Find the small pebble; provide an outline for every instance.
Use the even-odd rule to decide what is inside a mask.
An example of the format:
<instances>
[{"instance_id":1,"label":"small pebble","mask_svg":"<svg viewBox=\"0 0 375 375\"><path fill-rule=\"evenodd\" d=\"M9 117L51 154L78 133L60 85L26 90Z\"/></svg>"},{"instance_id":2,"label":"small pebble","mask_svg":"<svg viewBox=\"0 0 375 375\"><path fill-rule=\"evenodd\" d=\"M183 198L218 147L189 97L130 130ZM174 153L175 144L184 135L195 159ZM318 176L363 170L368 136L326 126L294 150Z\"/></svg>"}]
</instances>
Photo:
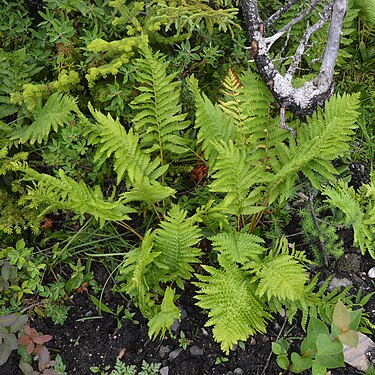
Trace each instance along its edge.
<instances>
[{"instance_id":1,"label":"small pebble","mask_svg":"<svg viewBox=\"0 0 375 375\"><path fill-rule=\"evenodd\" d=\"M352 286L352 281L348 280L350 279L344 278L340 279L336 277L333 277L329 284L328 289L330 291L340 287L347 287Z\"/></svg>"},{"instance_id":2,"label":"small pebble","mask_svg":"<svg viewBox=\"0 0 375 375\"><path fill-rule=\"evenodd\" d=\"M367 274L369 278L370 278L374 279L375 277L375 267L372 267L368 272Z\"/></svg>"},{"instance_id":3,"label":"small pebble","mask_svg":"<svg viewBox=\"0 0 375 375\"><path fill-rule=\"evenodd\" d=\"M192 356L202 356L204 353L203 349L199 348L199 347L195 345L190 348L190 352Z\"/></svg>"},{"instance_id":4,"label":"small pebble","mask_svg":"<svg viewBox=\"0 0 375 375\"><path fill-rule=\"evenodd\" d=\"M180 348L178 349L177 349L169 353L169 360L171 361L178 357L182 351L182 349Z\"/></svg>"},{"instance_id":5,"label":"small pebble","mask_svg":"<svg viewBox=\"0 0 375 375\"><path fill-rule=\"evenodd\" d=\"M166 366L164 367L159 370L159 374L162 375L168 375L169 373L169 368L170 367Z\"/></svg>"},{"instance_id":6,"label":"small pebble","mask_svg":"<svg viewBox=\"0 0 375 375\"><path fill-rule=\"evenodd\" d=\"M238 367L238 368L235 369L233 373L235 375L242 375L244 374L244 370L243 369Z\"/></svg>"},{"instance_id":7,"label":"small pebble","mask_svg":"<svg viewBox=\"0 0 375 375\"><path fill-rule=\"evenodd\" d=\"M171 350L170 346L161 346L159 350L159 356L162 358L164 358L167 354L171 352Z\"/></svg>"}]
</instances>

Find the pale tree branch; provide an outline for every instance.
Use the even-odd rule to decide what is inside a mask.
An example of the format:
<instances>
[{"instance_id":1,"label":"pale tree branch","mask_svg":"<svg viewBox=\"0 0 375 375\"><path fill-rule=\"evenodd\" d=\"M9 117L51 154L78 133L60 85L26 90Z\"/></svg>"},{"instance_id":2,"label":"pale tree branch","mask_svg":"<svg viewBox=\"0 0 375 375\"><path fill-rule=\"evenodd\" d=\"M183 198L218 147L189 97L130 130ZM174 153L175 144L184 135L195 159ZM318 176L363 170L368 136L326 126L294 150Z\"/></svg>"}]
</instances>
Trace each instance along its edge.
<instances>
[{"instance_id":1,"label":"pale tree branch","mask_svg":"<svg viewBox=\"0 0 375 375\"><path fill-rule=\"evenodd\" d=\"M267 28L275 22L293 6L301 1L302 0L290 0L289 2L265 20L264 23L265 28Z\"/></svg>"},{"instance_id":2,"label":"pale tree branch","mask_svg":"<svg viewBox=\"0 0 375 375\"><path fill-rule=\"evenodd\" d=\"M259 15L258 0L242 0L242 6L251 43L252 55L260 74L281 107L283 107L304 119L312 113L318 105L322 105L331 95L333 91L333 73L338 53L342 26L349 0L332 0L324 8L319 21L307 29L302 38L285 77L277 70L269 54L267 42L270 38L265 39L265 25ZM302 87L296 88L292 84L291 79L300 63L311 35L325 24L330 18L330 22L326 47L323 54L321 69L315 78L305 83ZM322 0L313 0L305 10L299 14L276 34L287 31L314 10L316 5ZM296 3L292 0L286 5L290 7ZM277 12L271 18L276 16ZM270 24L269 20L266 25ZM286 13L282 10L282 14Z\"/></svg>"}]
</instances>

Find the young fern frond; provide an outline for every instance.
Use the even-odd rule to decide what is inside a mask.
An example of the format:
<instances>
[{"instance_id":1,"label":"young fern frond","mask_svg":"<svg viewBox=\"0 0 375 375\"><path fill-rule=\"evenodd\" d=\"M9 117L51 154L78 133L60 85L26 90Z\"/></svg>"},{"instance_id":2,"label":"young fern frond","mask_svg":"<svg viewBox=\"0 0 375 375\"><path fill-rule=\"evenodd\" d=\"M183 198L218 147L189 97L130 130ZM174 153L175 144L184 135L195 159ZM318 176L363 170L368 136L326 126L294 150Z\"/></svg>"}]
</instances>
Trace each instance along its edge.
<instances>
[{"instance_id":1,"label":"young fern frond","mask_svg":"<svg viewBox=\"0 0 375 375\"><path fill-rule=\"evenodd\" d=\"M196 109L196 113L195 128L199 128L197 135L197 143L202 145L200 146L204 152L204 157L208 162L211 168L215 163L217 155L217 151L214 142L221 140L226 142L234 138L236 129L235 128L232 117L221 110L217 105L213 105L206 95L200 93L197 79L193 76L188 79L189 85L194 96Z\"/></svg>"},{"instance_id":2,"label":"young fern frond","mask_svg":"<svg viewBox=\"0 0 375 375\"><path fill-rule=\"evenodd\" d=\"M185 138L181 137L181 132L188 128L189 122L185 120L186 114L181 114L182 108L179 102L180 96L179 82L175 81L176 73L167 75L166 71L168 64L163 58L159 58L157 52L154 56L150 49L147 47L142 50L143 57L134 61L136 67L135 78L140 84L137 88L141 93L129 104L136 112L133 122L137 133L141 136L141 146L144 152L151 153L156 151L160 154L161 165L166 164L165 155L168 151L175 154L185 153L188 149L187 147L189 140Z\"/></svg>"},{"instance_id":3,"label":"young fern frond","mask_svg":"<svg viewBox=\"0 0 375 375\"><path fill-rule=\"evenodd\" d=\"M358 116L357 110L359 103L359 95L338 95L333 97L326 103L325 114L319 109L306 124L302 124L298 131L296 143L290 138L289 149L279 153L284 160L279 159L281 163L274 166L274 178L270 186L270 202L274 201L279 195L282 200L287 199L296 178L298 171L302 171L305 176L310 179L313 186L318 189L321 187L317 176L321 175L326 179L333 179L333 174L337 172L330 162L341 155L349 149L350 136L354 134L353 130L357 127L355 123ZM280 151L280 147L275 150Z\"/></svg>"},{"instance_id":4,"label":"young fern frond","mask_svg":"<svg viewBox=\"0 0 375 375\"><path fill-rule=\"evenodd\" d=\"M69 210L74 212L81 216L88 214L92 215L99 221L101 226L107 221L111 221L130 220L128 214L136 211L132 208L124 205L120 202L116 201L104 200L100 188L97 186L91 189L82 181L78 182L71 178L65 175L64 171L60 169L57 177L39 173L29 167L23 170L25 174L24 181L32 181L36 184L35 188L29 187L28 194L21 198L20 204L27 204L28 207L35 208L40 205L46 207L40 214L41 217L50 212L54 212L58 210Z\"/></svg>"},{"instance_id":5,"label":"young fern frond","mask_svg":"<svg viewBox=\"0 0 375 375\"><path fill-rule=\"evenodd\" d=\"M248 275L242 270L237 267L236 264L219 255L219 262L223 268L221 269L216 269L210 266L202 266L209 274L208 276L195 274L199 281L194 283L199 289L196 297L198 306L204 309L209 309L209 319L206 326L214 326L213 333L215 340L221 344L221 349L228 354L232 347L240 341L246 341L251 334L266 332L266 321L270 316L261 300L256 295L256 285L249 282Z\"/></svg>"},{"instance_id":6,"label":"young fern frond","mask_svg":"<svg viewBox=\"0 0 375 375\"><path fill-rule=\"evenodd\" d=\"M259 197L261 193L259 188L250 189L257 183L262 182L267 180L267 173L259 174L257 169L251 167L248 162L246 152L243 148L239 147L229 140L227 144L223 142L215 144L218 156L217 161L214 168L215 172L213 175L214 180L210 185L210 190L214 192L227 193L220 205L224 208L225 212L238 216L252 214L259 212L265 208L258 205L260 200Z\"/></svg>"},{"instance_id":7,"label":"young fern frond","mask_svg":"<svg viewBox=\"0 0 375 375\"><path fill-rule=\"evenodd\" d=\"M159 280L163 282L176 282L179 287L183 289L183 280L191 279L193 270L191 264L199 262L199 257L202 253L200 249L194 247L199 241L201 237L200 231L198 227L195 223L194 217L186 218L187 212L181 209L176 204L169 212L164 221L159 224L161 227L155 230L155 250L161 254L159 256L154 263L159 267L164 270L163 275Z\"/></svg>"},{"instance_id":8,"label":"young fern frond","mask_svg":"<svg viewBox=\"0 0 375 375\"><path fill-rule=\"evenodd\" d=\"M174 304L174 300L175 292L171 287L167 287L165 291L164 297L162 302L160 306L160 310L149 320L148 324L149 330L148 332L149 336L152 340L156 338L160 333L161 338L163 338L165 334L166 330L170 330L170 328L176 319L179 319L181 313L177 306Z\"/></svg>"},{"instance_id":9,"label":"young fern frond","mask_svg":"<svg viewBox=\"0 0 375 375\"><path fill-rule=\"evenodd\" d=\"M74 99L67 95L58 92L52 94L48 99L44 106L39 110L34 111L34 121L28 126L14 132L11 136L11 140L17 140L21 143L31 142L29 144L34 144L35 142L40 143L47 141L52 128L56 133L60 127L66 125L73 120L72 112L78 113L79 110Z\"/></svg>"},{"instance_id":10,"label":"young fern frond","mask_svg":"<svg viewBox=\"0 0 375 375\"><path fill-rule=\"evenodd\" d=\"M261 256L267 249L261 244L264 244L264 240L254 235L247 233L242 233L232 231L234 232L223 232L209 238L212 242L213 249L229 259L234 263L238 263L242 265Z\"/></svg>"},{"instance_id":11,"label":"young fern frond","mask_svg":"<svg viewBox=\"0 0 375 375\"><path fill-rule=\"evenodd\" d=\"M146 154L141 150L140 145L139 135L130 129L128 133L116 118L116 120L109 114L106 116L89 105L90 110L97 123L94 125L88 125L89 141L91 144L98 145L98 149L95 156L94 161L100 165L102 163L112 155L114 159L114 169L117 175L117 184L121 181L125 174L125 172L131 185L136 182L155 181L167 170L168 166L160 166L160 159L156 158L151 161L150 156Z\"/></svg>"},{"instance_id":12,"label":"young fern frond","mask_svg":"<svg viewBox=\"0 0 375 375\"><path fill-rule=\"evenodd\" d=\"M367 189L366 198L367 202L365 202L360 192L355 192L353 187L348 187L347 183L340 181L333 186L327 186L322 193L328 197L327 202L333 206L338 208L345 214L344 225L352 226L354 233L354 245L358 245L360 248L363 255L367 250L371 257L375 259L375 245L374 247L375 231L374 227L375 221L375 189L374 178L372 176L370 185L366 185L362 188L365 192Z\"/></svg>"}]
</instances>

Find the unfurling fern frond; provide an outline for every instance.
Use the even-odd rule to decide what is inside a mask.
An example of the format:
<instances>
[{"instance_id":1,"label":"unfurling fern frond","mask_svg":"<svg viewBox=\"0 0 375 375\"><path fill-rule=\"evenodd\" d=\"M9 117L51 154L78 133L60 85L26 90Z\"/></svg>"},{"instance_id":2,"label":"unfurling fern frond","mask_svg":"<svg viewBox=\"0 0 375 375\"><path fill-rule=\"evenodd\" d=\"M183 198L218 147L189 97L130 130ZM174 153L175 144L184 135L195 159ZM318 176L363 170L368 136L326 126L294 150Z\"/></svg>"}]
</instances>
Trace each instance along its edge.
<instances>
[{"instance_id":1,"label":"unfurling fern frond","mask_svg":"<svg viewBox=\"0 0 375 375\"><path fill-rule=\"evenodd\" d=\"M185 121L186 115L181 113L182 108L179 102L180 96L179 82L175 81L176 74L167 75L166 71L168 64L163 58L159 58L157 52L154 56L148 47L142 50L143 57L134 61L136 67L135 78L141 85L136 88L142 93L130 103L131 107L136 110L136 115L133 120L137 132L141 137L141 145L143 150L148 153L158 151L160 155L161 164L165 165L165 152L171 152L177 154L183 153L187 151L188 139L181 137L181 132L188 127L189 122Z\"/></svg>"},{"instance_id":2,"label":"unfurling fern frond","mask_svg":"<svg viewBox=\"0 0 375 375\"><path fill-rule=\"evenodd\" d=\"M227 144L223 142L215 144L218 155L216 164L214 168L215 172L213 175L214 180L210 186L210 190L214 192L227 193L220 204L228 214L238 215L244 215L253 214L261 211L265 208L258 205L261 200L261 189L252 187L257 183L267 181L267 173L259 174L259 170L250 166L247 159L247 155L244 148L238 147L230 140Z\"/></svg>"},{"instance_id":3,"label":"unfurling fern frond","mask_svg":"<svg viewBox=\"0 0 375 375\"><path fill-rule=\"evenodd\" d=\"M141 150L139 142L139 136L130 129L128 133L121 124L117 118L115 121L109 113L106 117L99 110L94 110L90 104L89 108L97 123L93 126L88 126L89 138L89 142L98 145L98 149L95 156L94 161L100 164L112 155L114 159L114 169L117 174L117 182L119 183L126 173L130 183L141 182L144 180L155 180L161 176L167 170L168 166L160 167L160 158L155 158L152 162L150 156L146 154Z\"/></svg>"},{"instance_id":4,"label":"unfurling fern frond","mask_svg":"<svg viewBox=\"0 0 375 375\"><path fill-rule=\"evenodd\" d=\"M218 252L224 256L228 257L231 261L235 263L244 264L251 260L260 256L266 251L266 248L262 246L264 240L254 235L246 233L232 232L223 232L209 238L212 242L213 249Z\"/></svg>"},{"instance_id":5,"label":"unfurling fern frond","mask_svg":"<svg viewBox=\"0 0 375 375\"><path fill-rule=\"evenodd\" d=\"M201 254L201 250L193 246L199 242L201 235L198 227L195 223L194 217L186 218L187 212L179 208L179 206L174 206L169 212L167 217L160 224L160 228L155 230L155 250L161 253L154 263L159 267L165 271L160 281L166 282L171 281L176 282L179 287L183 289L183 279L187 280L191 278L193 270L191 264L199 262L199 257Z\"/></svg>"},{"instance_id":6,"label":"unfurling fern frond","mask_svg":"<svg viewBox=\"0 0 375 375\"><path fill-rule=\"evenodd\" d=\"M192 76L188 81L195 100L196 111L195 128L199 128L197 135L197 141L201 146L204 153L204 158L208 161L210 168L215 164L217 153L214 143L220 140L226 142L234 138L236 129L235 128L232 117L221 110L217 105L213 105L211 101L203 93L201 96L196 78Z\"/></svg>"},{"instance_id":7,"label":"unfurling fern frond","mask_svg":"<svg viewBox=\"0 0 375 375\"><path fill-rule=\"evenodd\" d=\"M148 333L151 339L155 339L160 333L162 339L164 337L166 330L169 330L175 320L180 318L180 311L174 302L175 291L167 286L162 303L160 306L160 310L150 319L148 323L149 329Z\"/></svg>"},{"instance_id":8,"label":"unfurling fern frond","mask_svg":"<svg viewBox=\"0 0 375 375\"><path fill-rule=\"evenodd\" d=\"M40 173L26 167L24 180L30 180L37 184L35 188L29 187L27 195L20 200L20 204L27 204L31 208L35 208L40 205L46 208L39 214L42 216L49 212L53 212L59 210L70 210L82 216L89 214L93 216L103 225L105 221L110 221L129 220L129 213L136 212L133 208L126 206L119 202L107 200L103 200L103 196L98 185L93 189L88 188L82 180L78 182L68 176L60 169L58 173L59 177L55 177Z\"/></svg>"},{"instance_id":9,"label":"unfurling fern frond","mask_svg":"<svg viewBox=\"0 0 375 375\"><path fill-rule=\"evenodd\" d=\"M208 326L214 326L213 330L213 334L216 341L220 342L222 350L227 353L239 341L246 341L251 334L266 332L266 320L271 317L266 310L266 307L256 295L256 285L249 282L248 275L240 269L232 262L227 260L223 257L219 255L219 261L224 269L216 269L210 266L202 266L210 275L208 276L195 274L200 282L193 283L199 288L198 294L195 298L198 300L197 305L202 308L210 310L208 314L210 318L206 324Z\"/></svg>"},{"instance_id":10,"label":"unfurling fern frond","mask_svg":"<svg viewBox=\"0 0 375 375\"><path fill-rule=\"evenodd\" d=\"M375 183L374 178L372 175L370 185L364 185L362 190L367 191L366 200L360 192L355 192L352 187L348 187L347 183L340 181L335 185L324 189L322 193L328 197L327 201L333 206L339 208L345 215L344 224L347 225L352 226L354 233L354 244L359 246L363 255L367 250L373 259L375 257L375 248L374 244L375 236L375 231L374 227L375 221Z\"/></svg>"},{"instance_id":11,"label":"unfurling fern frond","mask_svg":"<svg viewBox=\"0 0 375 375\"><path fill-rule=\"evenodd\" d=\"M67 95L66 96L58 92L51 95L41 110L35 111L34 120L30 125L15 132L11 136L11 140L17 140L21 143L29 142L32 144L36 142L41 143L47 140L52 128L56 132L58 128L67 124L73 119L72 112L79 112L79 110L74 99Z\"/></svg>"}]
</instances>

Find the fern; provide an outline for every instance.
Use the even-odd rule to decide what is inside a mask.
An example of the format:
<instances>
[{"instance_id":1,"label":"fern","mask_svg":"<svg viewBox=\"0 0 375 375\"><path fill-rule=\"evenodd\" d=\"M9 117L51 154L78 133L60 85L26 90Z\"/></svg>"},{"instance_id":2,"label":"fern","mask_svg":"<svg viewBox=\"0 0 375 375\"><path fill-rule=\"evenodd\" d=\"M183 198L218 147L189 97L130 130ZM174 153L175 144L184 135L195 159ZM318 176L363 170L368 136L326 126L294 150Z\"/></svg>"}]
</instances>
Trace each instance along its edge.
<instances>
[{"instance_id":1,"label":"fern","mask_svg":"<svg viewBox=\"0 0 375 375\"><path fill-rule=\"evenodd\" d=\"M217 155L217 151L213 142L220 140L226 142L234 138L235 132L235 128L231 116L223 112L218 106L214 106L211 102L205 95L201 95L199 89L197 80L193 76L189 78L188 82L195 99L196 112L195 127L199 129L197 136L197 142L202 145L202 150L204 150L204 158L209 162L210 168L214 165Z\"/></svg>"},{"instance_id":2,"label":"fern","mask_svg":"<svg viewBox=\"0 0 375 375\"><path fill-rule=\"evenodd\" d=\"M340 181L335 185L326 187L322 193L328 197L327 202L333 206L338 208L345 214L344 225L352 226L354 233L354 244L360 247L362 254L368 251L372 258L375 258L374 242L375 236L374 223L375 225L375 184L374 177L372 174L370 185L366 185L362 188L366 193L366 201L364 201L363 193L360 192L356 193L352 187L348 187L347 183Z\"/></svg>"},{"instance_id":3,"label":"fern","mask_svg":"<svg viewBox=\"0 0 375 375\"><path fill-rule=\"evenodd\" d=\"M270 202L274 201L278 195L283 199L287 199L295 180L297 176L297 171L301 171L311 182L313 186L319 189L320 185L317 176L322 175L325 179L332 180L334 174L339 174L332 165L331 161L346 152L349 148L350 136L354 134L353 130L357 127L355 123L358 115L357 109L359 104L359 95L338 95L331 98L326 104L325 113L319 110L308 120L307 124L302 124L299 129L296 143L290 138L289 148L282 144L276 145L275 150L279 156L279 163L274 163L273 168L275 171L274 179L271 185L270 198Z\"/></svg>"},{"instance_id":4,"label":"fern","mask_svg":"<svg viewBox=\"0 0 375 375\"><path fill-rule=\"evenodd\" d=\"M194 223L194 217L186 218L187 212L175 205L169 212L167 217L160 224L160 228L155 230L155 250L160 253L159 257L155 260L155 264L159 267L164 270L164 274L160 279L161 282L176 282L179 287L183 289L183 280L191 279L193 270L190 264L199 262L199 257L202 251L194 247L200 239L200 230Z\"/></svg>"},{"instance_id":5,"label":"fern","mask_svg":"<svg viewBox=\"0 0 375 375\"><path fill-rule=\"evenodd\" d=\"M210 266L201 266L210 276L196 275L199 281L194 283L199 289L198 294L195 298L198 300L197 305L202 308L210 310L208 316L210 318L206 324L208 326L214 326L213 330L213 334L216 341L220 342L222 350L227 353L239 341L246 341L250 335L260 332L265 332L266 328L266 320L270 318L265 305L256 295L256 285L249 282L248 276L232 262L227 260L223 256L219 256L219 261L223 269L216 269Z\"/></svg>"},{"instance_id":6,"label":"fern","mask_svg":"<svg viewBox=\"0 0 375 375\"><path fill-rule=\"evenodd\" d=\"M88 188L82 180L78 182L64 174L63 170L58 171L58 178L44 174L41 174L29 168L24 169L25 174L24 181L30 180L37 184L34 188L29 187L27 195L21 198L20 203L25 204L30 208L36 208L40 205L45 207L42 211L39 216L42 217L49 212L54 212L60 209L73 211L82 217L87 213L99 220L101 226L107 221L130 220L128 214L136 211L132 208L128 207L119 202L111 201L105 201L98 185L93 189Z\"/></svg>"},{"instance_id":7,"label":"fern","mask_svg":"<svg viewBox=\"0 0 375 375\"><path fill-rule=\"evenodd\" d=\"M148 323L149 329L149 335L151 339L155 339L159 334L164 337L166 330L169 330L175 319L180 319L180 310L175 306L174 301L174 290L167 286L162 303L160 307L160 311L153 316Z\"/></svg>"},{"instance_id":8,"label":"fern","mask_svg":"<svg viewBox=\"0 0 375 375\"><path fill-rule=\"evenodd\" d=\"M142 85L137 88L141 93L129 105L136 110L136 115L133 120L136 132L141 135L141 145L145 152L150 153L158 151L160 155L161 164L165 165L165 153L170 152L176 154L186 153L189 141L185 138L181 137L180 133L188 127L189 122L185 121L186 115L181 113L181 105L179 104L180 90L178 89L179 83L174 80L176 73L169 75L166 74L168 63L163 61L165 59L159 58L157 52L154 56L149 48L142 49L143 58L134 60L136 70L135 79Z\"/></svg>"},{"instance_id":9,"label":"fern","mask_svg":"<svg viewBox=\"0 0 375 375\"><path fill-rule=\"evenodd\" d=\"M249 189L257 183L267 181L267 174L260 175L258 170L250 166L247 160L247 155L245 150L236 146L231 140L226 144L223 142L216 144L216 149L218 154L216 163L214 168L215 172L213 175L214 180L210 185L210 190L214 192L226 193L226 196L220 204L227 213L235 215L247 215L257 213L265 208L256 205L261 201L259 188Z\"/></svg>"},{"instance_id":10,"label":"fern","mask_svg":"<svg viewBox=\"0 0 375 375\"><path fill-rule=\"evenodd\" d=\"M252 260L262 255L267 249L261 245L265 242L261 238L251 234L235 232L223 232L209 238L212 242L213 249L229 259L233 262L243 265Z\"/></svg>"},{"instance_id":11,"label":"fern","mask_svg":"<svg viewBox=\"0 0 375 375\"><path fill-rule=\"evenodd\" d=\"M66 125L73 119L72 112L79 112L78 108L74 100L69 96L58 93L53 93L48 99L42 109L38 111L34 111L35 120L28 126L14 132L10 135L12 140L17 140L21 143L30 142L30 144L36 143L41 143L47 141L52 128L56 133L60 127Z\"/></svg>"}]
</instances>

